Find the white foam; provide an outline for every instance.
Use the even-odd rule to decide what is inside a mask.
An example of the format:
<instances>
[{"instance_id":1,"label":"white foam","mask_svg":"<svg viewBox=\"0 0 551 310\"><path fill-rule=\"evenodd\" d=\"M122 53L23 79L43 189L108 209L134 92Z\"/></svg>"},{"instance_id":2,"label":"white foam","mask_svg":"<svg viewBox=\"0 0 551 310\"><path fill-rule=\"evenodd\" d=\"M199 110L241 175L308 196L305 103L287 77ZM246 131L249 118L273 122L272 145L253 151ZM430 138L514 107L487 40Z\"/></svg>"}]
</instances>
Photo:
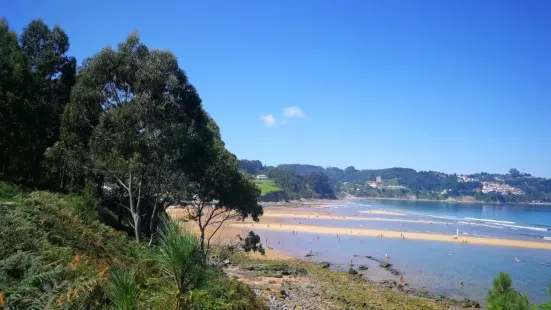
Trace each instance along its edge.
<instances>
[{"instance_id":1,"label":"white foam","mask_svg":"<svg viewBox=\"0 0 551 310\"><path fill-rule=\"evenodd\" d=\"M369 207L372 205L368 204L354 203L357 205L361 206L365 206Z\"/></svg>"},{"instance_id":2,"label":"white foam","mask_svg":"<svg viewBox=\"0 0 551 310\"><path fill-rule=\"evenodd\" d=\"M479 223L474 223L462 221L458 221L459 224L461 224L475 226L480 226L494 228L499 229L503 229L504 227L497 226L493 226L498 224L491 225Z\"/></svg>"},{"instance_id":3,"label":"white foam","mask_svg":"<svg viewBox=\"0 0 551 310\"><path fill-rule=\"evenodd\" d=\"M516 224L515 222L507 221L503 221L488 219L479 218L475 218L465 217L465 219L470 220L476 221L491 222L495 223L512 224Z\"/></svg>"},{"instance_id":4,"label":"white foam","mask_svg":"<svg viewBox=\"0 0 551 310\"><path fill-rule=\"evenodd\" d=\"M409 213L412 215L428 216L429 217L437 218L451 220L459 220L460 218L452 216L439 216L426 214L418 213Z\"/></svg>"},{"instance_id":5,"label":"white foam","mask_svg":"<svg viewBox=\"0 0 551 310\"><path fill-rule=\"evenodd\" d=\"M495 225L503 226L508 227L514 230L518 229L522 229L538 231L549 231L545 228L542 228L526 226L515 225L503 224L496 223Z\"/></svg>"}]
</instances>

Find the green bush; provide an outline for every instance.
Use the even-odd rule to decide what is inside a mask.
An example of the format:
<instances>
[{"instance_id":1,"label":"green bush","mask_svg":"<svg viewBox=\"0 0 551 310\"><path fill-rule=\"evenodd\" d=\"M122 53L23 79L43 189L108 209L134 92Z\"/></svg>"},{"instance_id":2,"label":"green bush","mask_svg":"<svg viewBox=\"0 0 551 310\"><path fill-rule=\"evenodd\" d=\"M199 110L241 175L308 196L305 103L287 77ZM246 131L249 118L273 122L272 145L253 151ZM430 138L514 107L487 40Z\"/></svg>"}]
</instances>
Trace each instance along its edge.
<instances>
[{"instance_id":1,"label":"green bush","mask_svg":"<svg viewBox=\"0 0 551 310\"><path fill-rule=\"evenodd\" d=\"M512 287L512 280L509 274L505 272L501 272L498 277L495 278L493 282L493 289L489 292L487 300L489 310L530 310L534 308L530 303L526 295L516 292Z\"/></svg>"},{"instance_id":2,"label":"green bush","mask_svg":"<svg viewBox=\"0 0 551 310\"><path fill-rule=\"evenodd\" d=\"M17 196L26 194L28 192L26 188L16 185L2 181L0 181L0 198L4 199L5 200L12 199Z\"/></svg>"},{"instance_id":3,"label":"green bush","mask_svg":"<svg viewBox=\"0 0 551 310\"><path fill-rule=\"evenodd\" d=\"M181 304L181 300L188 291L195 288L203 273L204 266L202 264L202 253L199 240L195 235L186 232L182 232L178 223L164 218L161 224L160 242L157 259L162 271L168 278L172 279L178 293L175 295L177 305Z\"/></svg>"},{"instance_id":4,"label":"green bush","mask_svg":"<svg viewBox=\"0 0 551 310\"><path fill-rule=\"evenodd\" d=\"M137 306L137 302L140 294L140 290L136 278L136 272L132 269L128 270L118 269L111 272L110 281L107 292L114 309L119 310L135 310Z\"/></svg>"}]
</instances>

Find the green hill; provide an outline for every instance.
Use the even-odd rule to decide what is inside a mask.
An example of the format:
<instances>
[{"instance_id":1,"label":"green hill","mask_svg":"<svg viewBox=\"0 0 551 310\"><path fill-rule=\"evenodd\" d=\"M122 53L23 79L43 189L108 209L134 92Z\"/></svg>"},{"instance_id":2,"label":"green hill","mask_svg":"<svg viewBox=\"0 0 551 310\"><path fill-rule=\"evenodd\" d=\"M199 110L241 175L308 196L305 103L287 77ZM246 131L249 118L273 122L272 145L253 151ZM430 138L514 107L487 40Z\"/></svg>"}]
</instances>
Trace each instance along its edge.
<instances>
[{"instance_id":1,"label":"green hill","mask_svg":"<svg viewBox=\"0 0 551 310\"><path fill-rule=\"evenodd\" d=\"M283 190L272 180L255 180L254 182L256 185L261 191L261 196L263 196L270 193L279 191Z\"/></svg>"}]
</instances>

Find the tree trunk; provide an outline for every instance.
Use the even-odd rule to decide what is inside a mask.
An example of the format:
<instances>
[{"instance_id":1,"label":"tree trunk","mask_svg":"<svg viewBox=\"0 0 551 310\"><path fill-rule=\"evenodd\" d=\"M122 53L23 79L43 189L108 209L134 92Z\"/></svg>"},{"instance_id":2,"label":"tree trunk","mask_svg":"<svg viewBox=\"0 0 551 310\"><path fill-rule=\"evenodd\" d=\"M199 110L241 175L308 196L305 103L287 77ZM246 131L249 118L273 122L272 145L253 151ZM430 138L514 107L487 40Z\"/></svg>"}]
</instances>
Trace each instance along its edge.
<instances>
[{"instance_id":1,"label":"tree trunk","mask_svg":"<svg viewBox=\"0 0 551 310\"><path fill-rule=\"evenodd\" d=\"M201 253L203 258L203 262L207 263L206 262L207 260L205 250L205 231L206 227L200 227L201 234L200 235L200 241Z\"/></svg>"},{"instance_id":2,"label":"tree trunk","mask_svg":"<svg viewBox=\"0 0 551 310\"><path fill-rule=\"evenodd\" d=\"M132 214L132 217L134 221L134 230L136 241L139 243L141 240L140 235L140 231L141 227L140 226L141 222L140 217L138 214Z\"/></svg>"},{"instance_id":3,"label":"tree trunk","mask_svg":"<svg viewBox=\"0 0 551 310\"><path fill-rule=\"evenodd\" d=\"M157 224L156 222L158 206L157 203L155 203L150 222L150 226L149 230L150 236L149 246L151 247L153 244L154 237L156 232Z\"/></svg>"}]
</instances>

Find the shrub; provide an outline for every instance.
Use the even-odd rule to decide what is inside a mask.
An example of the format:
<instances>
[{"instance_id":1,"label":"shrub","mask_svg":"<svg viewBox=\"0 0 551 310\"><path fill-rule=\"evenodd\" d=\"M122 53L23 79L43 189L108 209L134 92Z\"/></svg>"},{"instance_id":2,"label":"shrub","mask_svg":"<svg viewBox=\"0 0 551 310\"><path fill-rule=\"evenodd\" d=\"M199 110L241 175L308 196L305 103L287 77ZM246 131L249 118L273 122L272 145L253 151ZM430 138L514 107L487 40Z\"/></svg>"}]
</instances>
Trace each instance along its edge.
<instances>
[{"instance_id":1,"label":"shrub","mask_svg":"<svg viewBox=\"0 0 551 310\"><path fill-rule=\"evenodd\" d=\"M178 308L181 305L182 299L187 292L195 287L201 276L203 270L202 259L202 254L198 238L193 234L181 231L178 223L167 219L162 219L161 226L159 252L157 256L157 260L164 274L173 280L173 284L177 287L176 302Z\"/></svg>"},{"instance_id":2,"label":"shrub","mask_svg":"<svg viewBox=\"0 0 551 310\"><path fill-rule=\"evenodd\" d=\"M533 308L526 295L516 292L512 287L512 280L509 274L505 272L501 272L498 277L495 278L493 282L493 289L489 292L487 300L489 310L529 310Z\"/></svg>"},{"instance_id":3,"label":"shrub","mask_svg":"<svg viewBox=\"0 0 551 310\"><path fill-rule=\"evenodd\" d=\"M239 235L239 238L241 242L241 246L244 251L248 253L252 250L253 252L257 252L257 251L263 255L265 255L265 250L262 245L261 241L260 236L252 231L249 231L247 237L243 239Z\"/></svg>"},{"instance_id":4,"label":"shrub","mask_svg":"<svg viewBox=\"0 0 551 310\"><path fill-rule=\"evenodd\" d=\"M122 269L118 269L111 272L110 283L107 289L107 294L109 297L114 309L119 310L135 310L140 292L136 279L136 272L132 269L126 270Z\"/></svg>"}]
</instances>

